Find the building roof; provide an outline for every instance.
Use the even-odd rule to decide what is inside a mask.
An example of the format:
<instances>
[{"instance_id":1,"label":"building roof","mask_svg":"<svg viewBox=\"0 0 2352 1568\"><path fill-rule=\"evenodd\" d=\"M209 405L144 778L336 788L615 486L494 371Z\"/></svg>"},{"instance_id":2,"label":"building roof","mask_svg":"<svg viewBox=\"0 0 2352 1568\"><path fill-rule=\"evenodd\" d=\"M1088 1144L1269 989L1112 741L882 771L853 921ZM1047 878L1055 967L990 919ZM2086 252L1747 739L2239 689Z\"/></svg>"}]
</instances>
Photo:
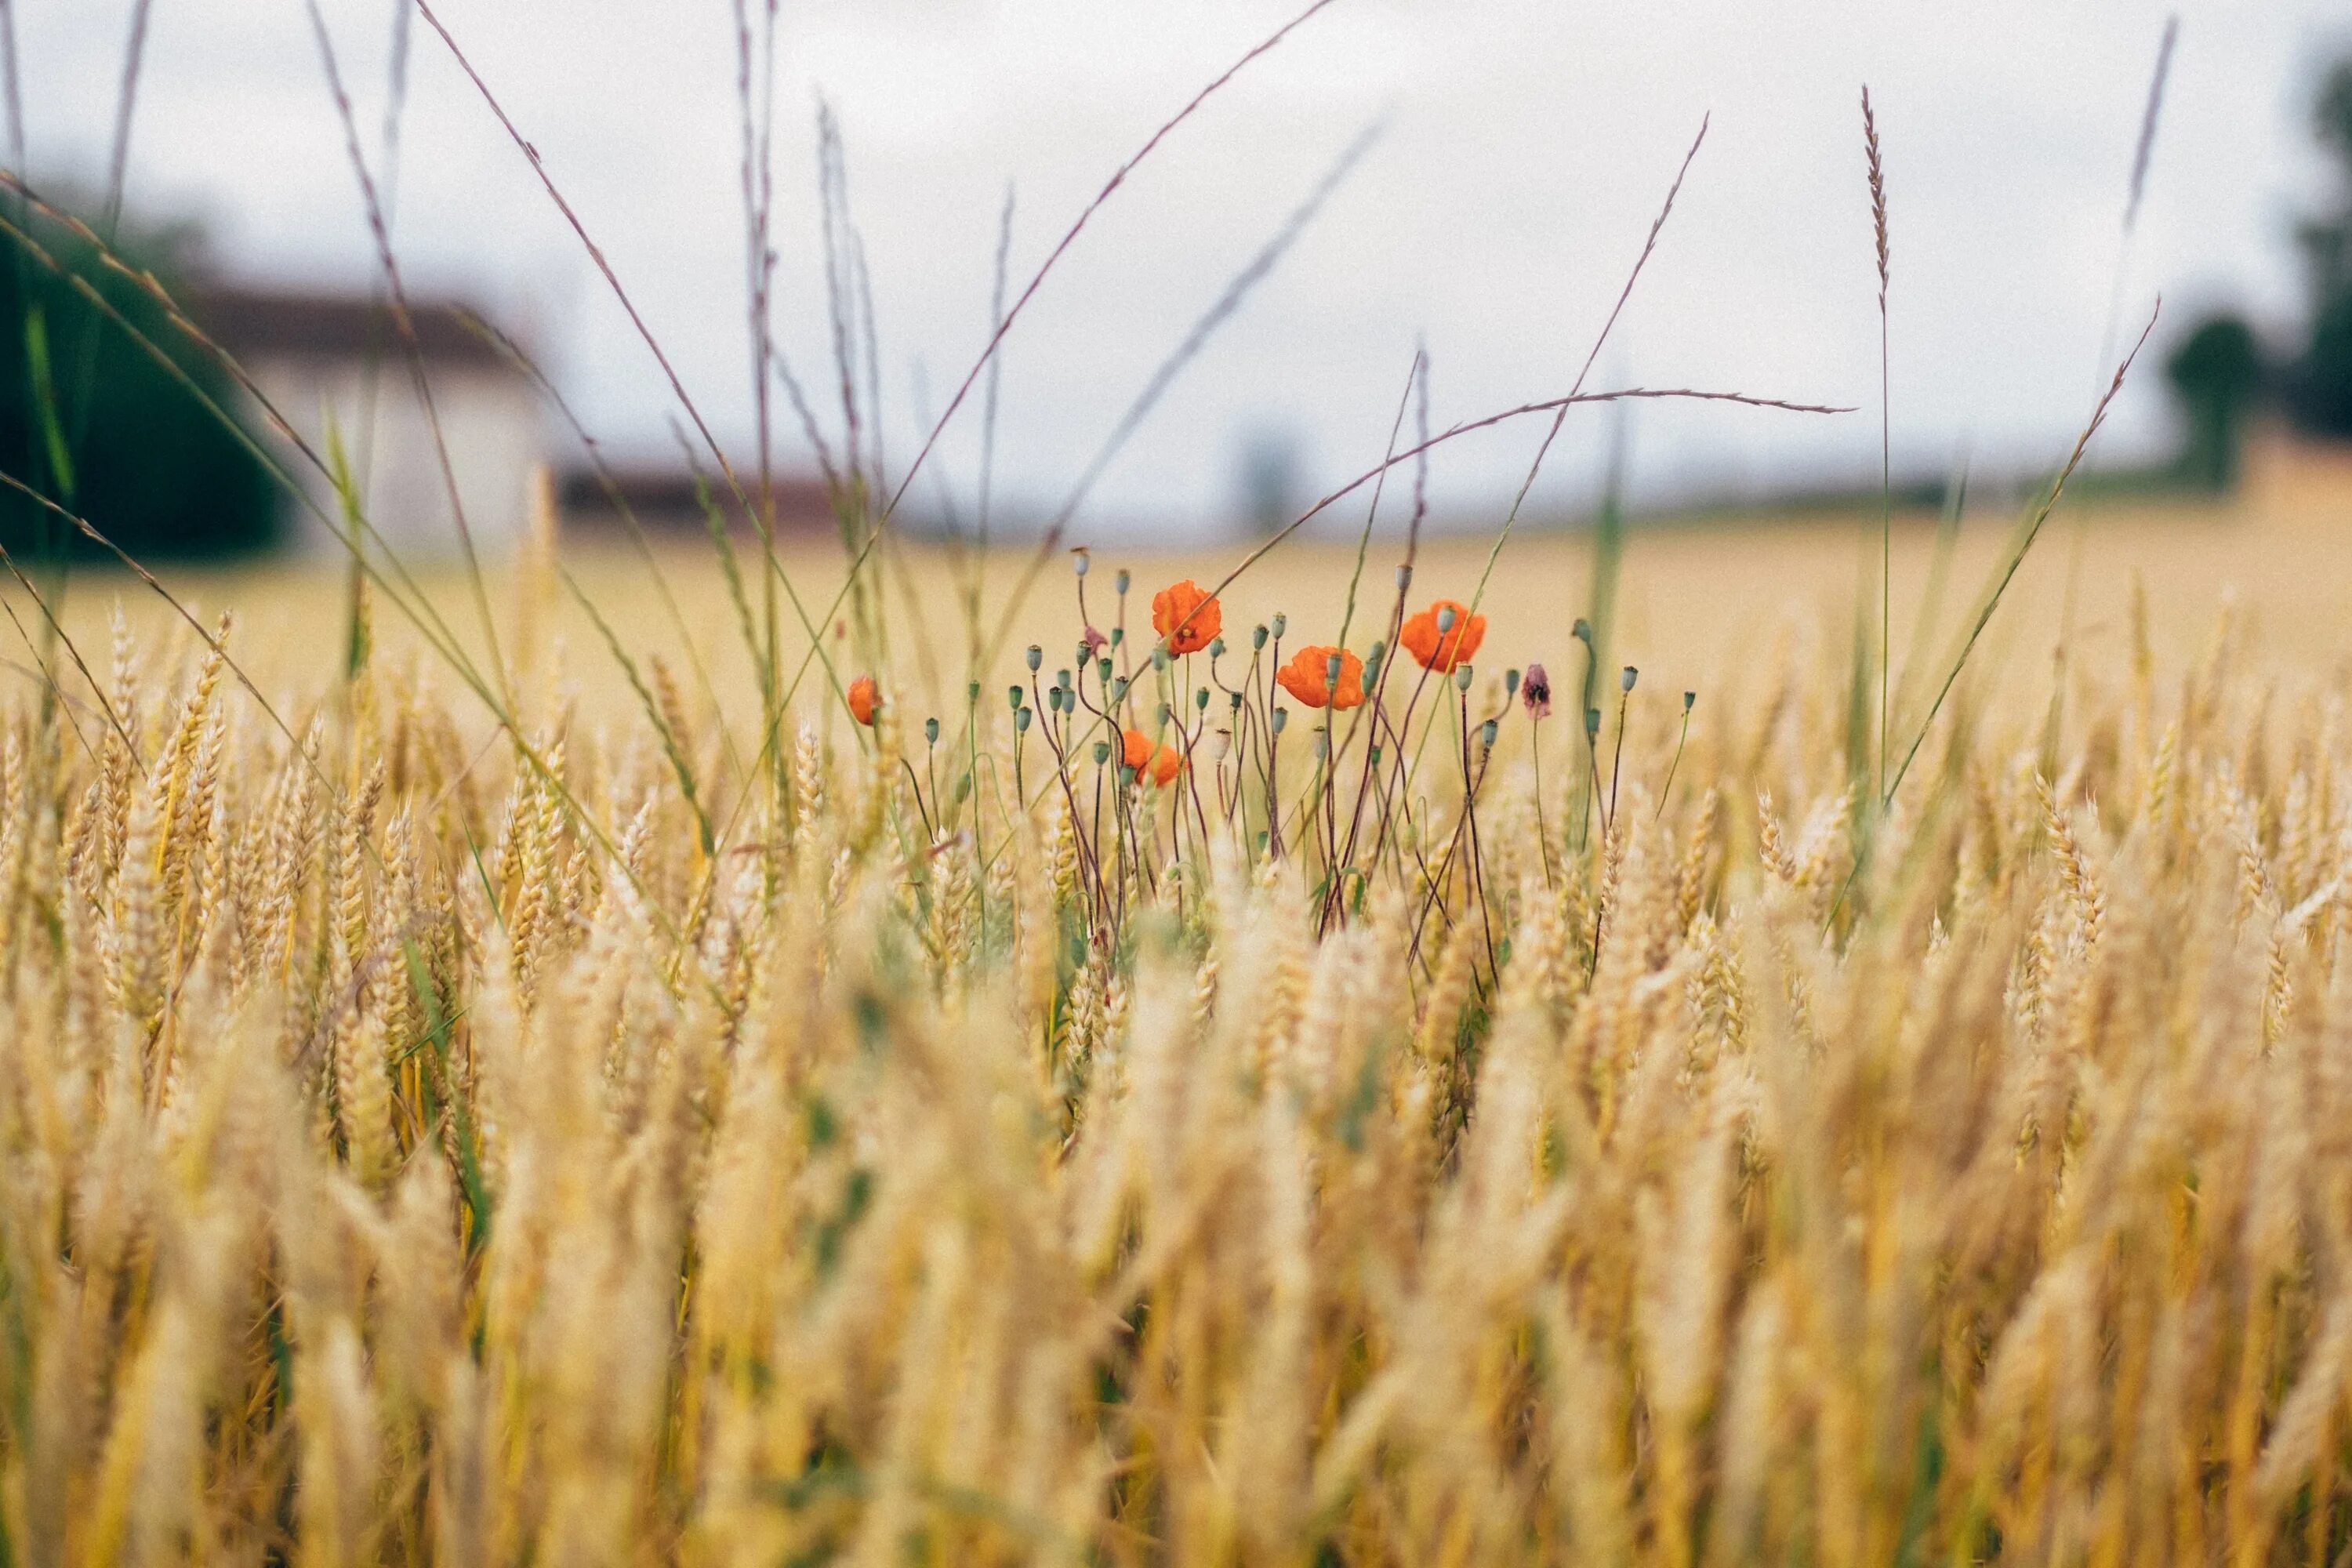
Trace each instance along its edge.
<instances>
[{"instance_id":1,"label":"building roof","mask_svg":"<svg viewBox=\"0 0 2352 1568\"><path fill-rule=\"evenodd\" d=\"M618 521L625 510L650 528L698 530L708 523L695 474L686 467L643 466L608 469L575 468L562 475L559 501L567 516L595 521ZM831 530L835 521L832 502L823 479L812 474L788 473L777 475L772 483L777 530L794 533ZM719 479L707 478L713 502L734 527L749 527L741 509Z\"/></svg>"},{"instance_id":2,"label":"building roof","mask_svg":"<svg viewBox=\"0 0 2352 1568\"><path fill-rule=\"evenodd\" d=\"M186 301L190 317L225 349L240 359L274 356L322 359L396 358L404 349L388 301L367 295L233 287L209 287L197 291ZM428 364L513 371L511 361L477 325L481 316L457 301L411 300L410 316L420 353Z\"/></svg>"}]
</instances>

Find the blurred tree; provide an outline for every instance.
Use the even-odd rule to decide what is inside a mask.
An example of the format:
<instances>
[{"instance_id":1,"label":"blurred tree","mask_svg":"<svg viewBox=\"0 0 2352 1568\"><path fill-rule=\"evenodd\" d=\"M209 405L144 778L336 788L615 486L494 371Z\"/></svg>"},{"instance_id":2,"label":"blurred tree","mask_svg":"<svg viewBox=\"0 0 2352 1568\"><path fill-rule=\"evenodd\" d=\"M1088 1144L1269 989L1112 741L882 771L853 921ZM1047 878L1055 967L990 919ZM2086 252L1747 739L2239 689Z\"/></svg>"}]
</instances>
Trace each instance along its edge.
<instances>
[{"instance_id":1,"label":"blurred tree","mask_svg":"<svg viewBox=\"0 0 2352 1568\"><path fill-rule=\"evenodd\" d=\"M2241 317L2229 311L2210 315L2195 327L2173 352L2165 367L2187 424L2187 438L2179 461L2188 482L2217 491L2231 489L2237 480L2245 422L2264 381L2262 350L2252 327Z\"/></svg>"},{"instance_id":2,"label":"blurred tree","mask_svg":"<svg viewBox=\"0 0 2352 1568\"><path fill-rule=\"evenodd\" d=\"M1254 531L1267 535L1276 531L1293 520L1300 507L1299 493L1302 488L1302 467L1297 441L1289 431L1265 427L1254 433L1244 443L1240 457L1239 487L1247 519Z\"/></svg>"},{"instance_id":3,"label":"blurred tree","mask_svg":"<svg viewBox=\"0 0 2352 1568\"><path fill-rule=\"evenodd\" d=\"M194 395L114 322L106 319L62 272L88 285L131 321L222 409L237 408L232 378L170 324L164 310L139 284L103 264L95 247L56 225L37 222L35 238L56 265L56 271L13 239L0 242L0 469L85 518L121 548L139 559L211 556L257 550L272 542L278 512L270 481L261 464ZM13 552L51 559L61 548L80 558L106 558L108 553L18 492L0 492L0 541ZM132 265L152 271L178 299L199 255L197 232L184 226L121 232L114 249Z\"/></svg>"},{"instance_id":4,"label":"blurred tree","mask_svg":"<svg viewBox=\"0 0 2352 1568\"><path fill-rule=\"evenodd\" d=\"M2317 434L2352 438L2352 57L2338 61L2324 78L2315 101L2313 128L2317 140L2339 165L2338 185L2329 210L2304 222L2299 232L2308 268L2311 301L2309 340L2289 379L2289 406L2299 422Z\"/></svg>"}]
</instances>

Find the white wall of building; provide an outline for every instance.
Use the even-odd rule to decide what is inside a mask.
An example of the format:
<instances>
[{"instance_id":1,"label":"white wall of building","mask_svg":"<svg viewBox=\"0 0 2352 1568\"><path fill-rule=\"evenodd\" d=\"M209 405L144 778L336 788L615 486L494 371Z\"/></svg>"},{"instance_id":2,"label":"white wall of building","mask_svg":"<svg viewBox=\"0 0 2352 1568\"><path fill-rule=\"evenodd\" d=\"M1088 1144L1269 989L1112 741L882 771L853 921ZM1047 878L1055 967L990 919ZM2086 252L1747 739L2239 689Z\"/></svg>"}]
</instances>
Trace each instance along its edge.
<instances>
[{"instance_id":1,"label":"white wall of building","mask_svg":"<svg viewBox=\"0 0 2352 1568\"><path fill-rule=\"evenodd\" d=\"M271 355L247 363L247 370L287 420L324 457L331 419L362 484L370 524L405 563L426 564L457 557L462 549L432 432L408 367L394 353L374 372L373 440L368 435L368 371L357 359ZM547 458L545 430L532 389L520 376L483 364L429 366L431 394L475 550L486 563L509 556L527 533L531 469ZM306 507L294 502L287 534L295 552L319 557L341 557L341 508L331 486L298 460L288 462L289 472L310 475L310 495L334 527Z\"/></svg>"}]
</instances>

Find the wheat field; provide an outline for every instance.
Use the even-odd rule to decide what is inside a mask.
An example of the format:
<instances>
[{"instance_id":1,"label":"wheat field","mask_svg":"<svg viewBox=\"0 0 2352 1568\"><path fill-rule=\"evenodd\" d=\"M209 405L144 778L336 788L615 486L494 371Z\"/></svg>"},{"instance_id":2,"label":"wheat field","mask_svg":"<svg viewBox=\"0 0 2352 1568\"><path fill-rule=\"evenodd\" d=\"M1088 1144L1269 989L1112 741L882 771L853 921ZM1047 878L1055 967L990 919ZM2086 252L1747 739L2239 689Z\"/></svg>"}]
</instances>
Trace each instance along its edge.
<instances>
[{"instance_id":1,"label":"wheat field","mask_svg":"<svg viewBox=\"0 0 2352 1568\"><path fill-rule=\"evenodd\" d=\"M261 586L229 627L81 586L45 681L13 688L0 728L0 1537L19 1563L2326 1563L2352 1542L2352 837L2346 678L2303 645L2185 615L2198 527L2257 571L2261 531L2193 521L2092 538L2083 636L2054 704L2029 607L2015 676L1967 680L1884 805L1841 628L1709 647L1725 616L1628 614L1626 645L1678 646L1700 700L1600 669L1595 729L1578 723L1580 647L1522 585L1414 628L1430 597L1466 592L1476 557L1433 546L1409 589L1370 573L1339 654L1340 564L1309 552L1256 595L1297 594L1262 652L1238 586L1217 648L1145 604L1177 571L1152 563L1114 621L1108 558L1083 582L1111 643L1081 667L1066 566L1027 612L1055 651L1019 648L929 737L908 628L878 591L761 738L724 675L705 687L633 616L606 662L537 556L501 598L502 669L418 653L383 599L348 661L331 591ZM1704 540L1635 547L1629 600L1671 604ZM1847 531L1775 557L1853 562Z\"/></svg>"}]
</instances>

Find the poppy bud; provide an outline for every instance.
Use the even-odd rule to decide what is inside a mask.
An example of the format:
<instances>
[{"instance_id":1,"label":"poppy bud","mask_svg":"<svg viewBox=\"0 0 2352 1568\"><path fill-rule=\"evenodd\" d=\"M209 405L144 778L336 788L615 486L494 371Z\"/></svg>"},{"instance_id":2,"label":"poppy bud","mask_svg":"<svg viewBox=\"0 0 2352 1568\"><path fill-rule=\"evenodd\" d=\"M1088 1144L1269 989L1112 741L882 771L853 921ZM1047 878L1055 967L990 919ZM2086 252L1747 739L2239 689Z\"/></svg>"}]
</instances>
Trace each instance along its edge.
<instances>
[{"instance_id":1,"label":"poppy bud","mask_svg":"<svg viewBox=\"0 0 2352 1568\"><path fill-rule=\"evenodd\" d=\"M1229 694L1231 709L1237 713L1244 705L1244 695L1237 691Z\"/></svg>"},{"instance_id":2,"label":"poppy bud","mask_svg":"<svg viewBox=\"0 0 2352 1568\"><path fill-rule=\"evenodd\" d=\"M1125 629L1123 626L1115 626L1109 635L1108 643L1111 647L1118 647L1123 644L1125 636Z\"/></svg>"},{"instance_id":3,"label":"poppy bud","mask_svg":"<svg viewBox=\"0 0 2352 1568\"><path fill-rule=\"evenodd\" d=\"M1107 656L1098 660L1097 668L1098 679L1107 685L1111 680L1114 668L1112 660Z\"/></svg>"},{"instance_id":4,"label":"poppy bud","mask_svg":"<svg viewBox=\"0 0 2352 1568\"><path fill-rule=\"evenodd\" d=\"M1122 676L1114 680L1111 687L1111 700L1115 703L1122 701L1129 688L1129 681Z\"/></svg>"},{"instance_id":5,"label":"poppy bud","mask_svg":"<svg viewBox=\"0 0 2352 1568\"><path fill-rule=\"evenodd\" d=\"M1517 693L1521 681L1521 672L1516 668L1507 669L1505 679L1506 699L1507 702Z\"/></svg>"},{"instance_id":6,"label":"poppy bud","mask_svg":"<svg viewBox=\"0 0 2352 1568\"><path fill-rule=\"evenodd\" d=\"M1209 704L1211 694L1207 687L1199 688L1196 693L1196 708L1203 713Z\"/></svg>"},{"instance_id":7,"label":"poppy bud","mask_svg":"<svg viewBox=\"0 0 2352 1568\"><path fill-rule=\"evenodd\" d=\"M1454 681L1459 690L1466 694L1470 689L1474 679L1474 669L1470 665L1465 664L1457 668L1454 672Z\"/></svg>"},{"instance_id":8,"label":"poppy bud","mask_svg":"<svg viewBox=\"0 0 2352 1568\"><path fill-rule=\"evenodd\" d=\"M1013 718L1016 731L1024 734L1030 729L1034 710L1024 707L1015 710Z\"/></svg>"},{"instance_id":9,"label":"poppy bud","mask_svg":"<svg viewBox=\"0 0 2352 1568\"><path fill-rule=\"evenodd\" d=\"M1691 711L1695 705L1697 693L1694 690L1686 690L1684 694L1684 710L1686 714Z\"/></svg>"},{"instance_id":10,"label":"poppy bud","mask_svg":"<svg viewBox=\"0 0 2352 1568\"><path fill-rule=\"evenodd\" d=\"M1208 651L1213 661L1222 658L1227 649L1224 640L1221 636L1212 640Z\"/></svg>"},{"instance_id":11,"label":"poppy bud","mask_svg":"<svg viewBox=\"0 0 2352 1568\"><path fill-rule=\"evenodd\" d=\"M1096 764L1099 767L1107 763L1112 749L1108 742L1096 742L1092 749Z\"/></svg>"},{"instance_id":12,"label":"poppy bud","mask_svg":"<svg viewBox=\"0 0 2352 1568\"><path fill-rule=\"evenodd\" d=\"M1326 756L1328 749L1328 738L1326 732L1320 730L1313 731L1314 754L1318 763Z\"/></svg>"},{"instance_id":13,"label":"poppy bud","mask_svg":"<svg viewBox=\"0 0 2352 1568\"><path fill-rule=\"evenodd\" d=\"M1376 639L1365 658L1368 668L1377 664L1384 656L1387 650L1384 639Z\"/></svg>"},{"instance_id":14,"label":"poppy bud","mask_svg":"<svg viewBox=\"0 0 2352 1568\"><path fill-rule=\"evenodd\" d=\"M1638 670L1635 667L1628 666L1622 668L1621 675L1621 689L1629 694L1634 688L1638 679Z\"/></svg>"},{"instance_id":15,"label":"poppy bud","mask_svg":"<svg viewBox=\"0 0 2352 1568\"><path fill-rule=\"evenodd\" d=\"M1483 747L1491 750L1496 741L1498 731L1498 723L1496 720L1490 719L1484 721L1481 727L1481 739Z\"/></svg>"},{"instance_id":16,"label":"poppy bud","mask_svg":"<svg viewBox=\"0 0 2352 1568\"><path fill-rule=\"evenodd\" d=\"M1081 579L1087 575L1090 566L1090 557L1083 548L1073 552L1073 567L1075 574Z\"/></svg>"},{"instance_id":17,"label":"poppy bud","mask_svg":"<svg viewBox=\"0 0 2352 1568\"><path fill-rule=\"evenodd\" d=\"M1342 656L1335 650L1326 660L1326 678L1328 684L1336 689L1339 682L1342 667Z\"/></svg>"},{"instance_id":18,"label":"poppy bud","mask_svg":"<svg viewBox=\"0 0 2352 1568\"><path fill-rule=\"evenodd\" d=\"M1396 585L1401 593L1409 589L1412 577L1412 567L1409 564L1402 564L1397 569L1395 574Z\"/></svg>"},{"instance_id":19,"label":"poppy bud","mask_svg":"<svg viewBox=\"0 0 2352 1568\"><path fill-rule=\"evenodd\" d=\"M1151 657L1151 661L1156 670L1165 671L1169 668L1170 657L1167 648L1164 645L1153 647Z\"/></svg>"},{"instance_id":20,"label":"poppy bud","mask_svg":"<svg viewBox=\"0 0 2352 1568\"><path fill-rule=\"evenodd\" d=\"M1456 612L1450 604L1439 606L1436 612L1436 625L1441 635L1451 632L1457 619Z\"/></svg>"},{"instance_id":21,"label":"poppy bud","mask_svg":"<svg viewBox=\"0 0 2352 1568\"><path fill-rule=\"evenodd\" d=\"M1074 686L1073 671L1066 668L1057 669L1055 683L1057 687L1067 689Z\"/></svg>"},{"instance_id":22,"label":"poppy bud","mask_svg":"<svg viewBox=\"0 0 2352 1568\"><path fill-rule=\"evenodd\" d=\"M1129 570L1122 568L1116 574L1115 582L1117 594L1123 596L1129 592L1131 577Z\"/></svg>"},{"instance_id":23,"label":"poppy bud","mask_svg":"<svg viewBox=\"0 0 2352 1568\"><path fill-rule=\"evenodd\" d=\"M1377 768L1380 764L1383 754L1381 747L1376 745L1370 748L1370 763L1372 767Z\"/></svg>"},{"instance_id":24,"label":"poppy bud","mask_svg":"<svg viewBox=\"0 0 2352 1568\"><path fill-rule=\"evenodd\" d=\"M1132 787L1137 776L1137 771L1122 762L1118 770L1118 781L1122 788Z\"/></svg>"},{"instance_id":25,"label":"poppy bud","mask_svg":"<svg viewBox=\"0 0 2352 1568\"><path fill-rule=\"evenodd\" d=\"M1593 634L1591 623L1585 618L1580 616L1573 624L1572 636L1591 647L1593 641Z\"/></svg>"},{"instance_id":26,"label":"poppy bud","mask_svg":"<svg viewBox=\"0 0 2352 1568\"><path fill-rule=\"evenodd\" d=\"M936 744L940 732L940 723L936 717L926 719L924 729L927 743Z\"/></svg>"},{"instance_id":27,"label":"poppy bud","mask_svg":"<svg viewBox=\"0 0 2352 1568\"><path fill-rule=\"evenodd\" d=\"M1043 652L1041 646L1033 644L1026 649L1025 659L1027 668L1034 673L1039 670L1042 665Z\"/></svg>"},{"instance_id":28,"label":"poppy bud","mask_svg":"<svg viewBox=\"0 0 2352 1568\"><path fill-rule=\"evenodd\" d=\"M1589 740L1597 736L1601 726L1601 711L1596 708L1588 708L1585 711L1585 728Z\"/></svg>"},{"instance_id":29,"label":"poppy bud","mask_svg":"<svg viewBox=\"0 0 2352 1568\"><path fill-rule=\"evenodd\" d=\"M1265 647L1268 637L1268 628L1262 624L1253 629L1253 650L1260 650Z\"/></svg>"},{"instance_id":30,"label":"poppy bud","mask_svg":"<svg viewBox=\"0 0 2352 1568\"><path fill-rule=\"evenodd\" d=\"M975 679L968 682L968 703L976 704L980 697L982 687L981 682Z\"/></svg>"},{"instance_id":31,"label":"poppy bud","mask_svg":"<svg viewBox=\"0 0 2352 1568\"><path fill-rule=\"evenodd\" d=\"M1277 707L1273 710L1271 717L1271 726L1274 732L1278 735L1286 725L1287 710Z\"/></svg>"},{"instance_id":32,"label":"poppy bud","mask_svg":"<svg viewBox=\"0 0 2352 1568\"><path fill-rule=\"evenodd\" d=\"M1017 684L1008 687L1009 707L1016 712L1024 709L1025 694L1023 688Z\"/></svg>"},{"instance_id":33,"label":"poppy bud","mask_svg":"<svg viewBox=\"0 0 2352 1568\"><path fill-rule=\"evenodd\" d=\"M1540 663L1532 663L1527 668L1522 685L1522 700L1533 719L1538 720L1549 716L1551 693L1547 672Z\"/></svg>"},{"instance_id":34,"label":"poppy bud","mask_svg":"<svg viewBox=\"0 0 2352 1568\"><path fill-rule=\"evenodd\" d=\"M1277 639L1285 635L1286 628L1286 614L1277 612L1271 619L1272 635Z\"/></svg>"}]
</instances>

